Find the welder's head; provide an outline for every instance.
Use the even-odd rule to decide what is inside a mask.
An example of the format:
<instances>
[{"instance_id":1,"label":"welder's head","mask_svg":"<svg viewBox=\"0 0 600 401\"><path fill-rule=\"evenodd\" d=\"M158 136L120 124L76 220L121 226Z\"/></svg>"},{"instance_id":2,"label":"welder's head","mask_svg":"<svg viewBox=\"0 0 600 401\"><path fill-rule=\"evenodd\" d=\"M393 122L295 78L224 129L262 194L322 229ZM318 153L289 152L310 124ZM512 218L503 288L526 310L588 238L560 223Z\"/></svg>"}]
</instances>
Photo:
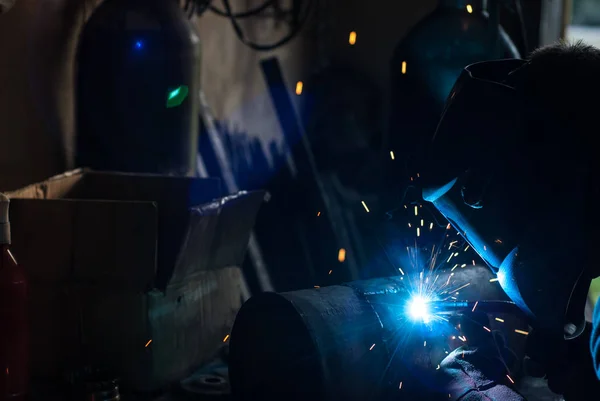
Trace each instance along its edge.
<instances>
[{"instance_id":1,"label":"welder's head","mask_svg":"<svg viewBox=\"0 0 600 401\"><path fill-rule=\"evenodd\" d=\"M600 275L594 251L599 246L597 233L600 178L596 153L596 134L600 120L600 50L580 44L560 44L538 50L527 60L505 60L479 63L466 67L449 96L445 110L431 143L430 153L421 171L424 199L431 202L467 240L497 275L501 286L517 305L533 318L534 326L571 339L583 331L585 301L591 279Z\"/></svg>"}]
</instances>

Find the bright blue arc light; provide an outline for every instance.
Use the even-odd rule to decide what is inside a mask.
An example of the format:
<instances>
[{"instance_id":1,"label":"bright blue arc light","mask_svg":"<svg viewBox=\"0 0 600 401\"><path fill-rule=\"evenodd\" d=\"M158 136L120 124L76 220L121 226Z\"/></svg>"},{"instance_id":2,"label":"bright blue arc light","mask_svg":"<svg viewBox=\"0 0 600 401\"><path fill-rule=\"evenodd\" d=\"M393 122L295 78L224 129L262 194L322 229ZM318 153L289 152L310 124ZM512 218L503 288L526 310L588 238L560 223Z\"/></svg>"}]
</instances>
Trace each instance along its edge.
<instances>
[{"instance_id":1,"label":"bright blue arc light","mask_svg":"<svg viewBox=\"0 0 600 401\"><path fill-rule=\"evenodd\" d=\"M412 320L427 323L431 320L431 315L429 305L429 301L425 298L419 295L414 296L409 300L407 310L409 316Z\"/></svg>"},{"instance_id":2,"label":"bright blue arc light","mask_svg":"<svg viewBox=\"0 0 600 401\"><path fill-rule=\"evenodd\" d=\"M134 48L138 50L142 49L144 45L142 41L140 40L138 40L134 42Z\"/></svg>"}]
</instances>

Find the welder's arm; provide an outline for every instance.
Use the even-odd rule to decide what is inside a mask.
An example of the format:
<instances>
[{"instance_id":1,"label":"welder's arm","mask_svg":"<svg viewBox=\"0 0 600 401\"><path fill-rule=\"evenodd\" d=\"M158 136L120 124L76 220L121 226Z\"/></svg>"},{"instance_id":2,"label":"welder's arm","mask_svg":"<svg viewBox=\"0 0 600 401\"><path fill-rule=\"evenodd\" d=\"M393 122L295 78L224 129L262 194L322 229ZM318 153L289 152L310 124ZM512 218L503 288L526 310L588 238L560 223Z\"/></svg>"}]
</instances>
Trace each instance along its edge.
<instances>
[{"instance_id":1,"label":"welder's arm","mask_svg":"<svg viewBox=\"0 0 600 401\"><path fill-rule=\"evenodd\" d=\"M509 374L511 368L517 361L515 354L506 347L503 337L498 333L490 333L482 327L490 325L485 323L489 318L484 314L471 314L462 318L461 323L463 334L467 337L469 345L455 350L443 360L438 371L437 386L445 399L459 401L488 401L492 400L515 401L526 401L512 386L512 379Z\"/></svg>"}]
</instances>

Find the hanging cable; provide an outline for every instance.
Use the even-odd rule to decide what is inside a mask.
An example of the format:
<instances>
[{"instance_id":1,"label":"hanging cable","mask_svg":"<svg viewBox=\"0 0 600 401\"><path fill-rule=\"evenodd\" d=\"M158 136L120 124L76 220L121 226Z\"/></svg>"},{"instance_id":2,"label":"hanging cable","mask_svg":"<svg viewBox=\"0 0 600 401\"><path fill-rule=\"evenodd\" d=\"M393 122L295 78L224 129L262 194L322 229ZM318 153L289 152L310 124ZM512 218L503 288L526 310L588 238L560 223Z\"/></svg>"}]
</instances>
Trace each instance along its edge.
<instances>
[{"instance_id":1,"label":"hanging cable","mask_svg":"<svg viewBox=\"0 0 600 401\"><path fill-rule=\"evenodd\" d=\"M266 45L255 43L247 39L238 23L234 13L232 12L229 0L222 0L226 14L230 20L237 37L242 43L251 48L258 51L270 51L286 44L292 40L299 33L310 16L313 6L314 0L307 0L307 4L304 8L304 13L300 12L301 16L294 25L289 33L284 37L275 43Z\"/></svg>"},{"instance_id":2,"label":"hanging cable","mask_svg":"<svg viewBox=\"0 0 600 401\"><path fill-rule=\"evenodd\" d=\"M521 2L521 0L515 0L515 6L516 12L519 22L520 28L523 47L524 56L528 56L529 52L529 47L525 20Z\"/></svg>"},{"instance_id":3,"label":"hanging cable","mask_svg":"<svg viewBox=\"0 0 600 401\"><path fill-rule=\"evenodd\" d=\"M194 15L200 15L204 13L209 7L212 0L185 0L183 7L184 12L186 13L190 20Z\"/></svg>"},{"instance_id":4,"label":"hanging cable","mask_svg":"<svg viewBox=\"0 0 600 401\"><path fill-rule=\"evenodd\" d=\"M266 0L263 4L254 8L241 12L233 13L233 18L246 18L258 15L259 14L276 3L276 0ZM231 13L228 13L227 10L223 11L212 5L209 5L209 9L214 13L220 16L225 17L231 17Z\"/></svg>"}]
</instances>

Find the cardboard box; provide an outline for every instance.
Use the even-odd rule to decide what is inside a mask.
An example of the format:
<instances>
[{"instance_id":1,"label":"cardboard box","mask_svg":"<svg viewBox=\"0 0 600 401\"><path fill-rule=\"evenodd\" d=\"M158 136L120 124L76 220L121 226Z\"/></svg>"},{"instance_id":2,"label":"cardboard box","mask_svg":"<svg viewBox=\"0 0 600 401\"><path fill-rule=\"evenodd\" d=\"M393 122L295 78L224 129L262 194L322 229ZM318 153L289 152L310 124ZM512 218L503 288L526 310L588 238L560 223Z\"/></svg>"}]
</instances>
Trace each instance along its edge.
<instances>
[{"instance_id":1,"label":"cardboard box","mask_svg":"<svg viewBox=\"0 0 600 401\"><path fill-rule=\"evenodd\" d=\"M212 356L230 329L241 302L242 275L240 269L256 214L265 195L261 192L242 193L221 199L220 180L85 171L77 170L9 193L13 248L18 260L26 269L30 283L30 314L32 341L32 372L35 378L53 379L87 360L96 366L106 368L120 375L126 385L141 391L156 390L184 377Z\"/></svg>"}]
</instances>

